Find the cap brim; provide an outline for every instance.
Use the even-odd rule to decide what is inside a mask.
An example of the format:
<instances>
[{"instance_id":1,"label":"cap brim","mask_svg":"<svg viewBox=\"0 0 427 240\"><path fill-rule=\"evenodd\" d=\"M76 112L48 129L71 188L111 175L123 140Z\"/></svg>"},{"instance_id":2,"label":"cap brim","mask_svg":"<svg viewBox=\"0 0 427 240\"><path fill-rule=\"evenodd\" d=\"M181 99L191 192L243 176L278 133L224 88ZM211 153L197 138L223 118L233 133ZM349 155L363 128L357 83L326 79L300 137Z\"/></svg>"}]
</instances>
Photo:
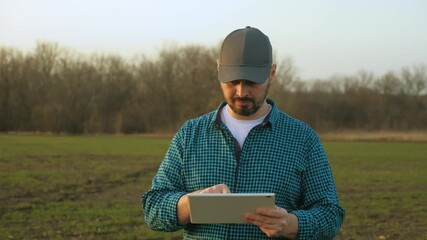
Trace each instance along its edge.
<instances>
[{"instance_id":1,"label":"cap brim","mask_svg":"<svg viewBox=\"0 0 427 240\"><path fill-rule=\"evenodd\" d=\"M260 84L265 82L268 78L270 73L270 66L256 66L258 67L250 66L228 66L220 65L218 71L218 77L219 81L224 83L233 81L238 80L245 80Z\"/></svg>"}]
</instances>

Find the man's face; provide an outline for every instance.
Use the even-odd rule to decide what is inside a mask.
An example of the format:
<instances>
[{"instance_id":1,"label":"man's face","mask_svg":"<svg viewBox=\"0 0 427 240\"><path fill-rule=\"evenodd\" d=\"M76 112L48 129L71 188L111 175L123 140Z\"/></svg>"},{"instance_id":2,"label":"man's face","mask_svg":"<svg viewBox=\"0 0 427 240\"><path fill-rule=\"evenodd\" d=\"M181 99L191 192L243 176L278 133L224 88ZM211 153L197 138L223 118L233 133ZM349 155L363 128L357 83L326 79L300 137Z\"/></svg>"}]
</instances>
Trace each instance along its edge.
<instances>
[{"instance_id":1,"label":"man's face","mask_svg":"<svg viewBox=\"0 0 427 240\"><path fill-rule=\"evenodd\" d=\"M233 115L238 118L247 119L254 115L258 111L265 101L267 96L270 84L270 79L261 84L256 84L252 82L245 80L236 80L231 82L225 83L221 83L221 88L225 99L227 103L234 113Z\"/></svg>"}]
</instances>

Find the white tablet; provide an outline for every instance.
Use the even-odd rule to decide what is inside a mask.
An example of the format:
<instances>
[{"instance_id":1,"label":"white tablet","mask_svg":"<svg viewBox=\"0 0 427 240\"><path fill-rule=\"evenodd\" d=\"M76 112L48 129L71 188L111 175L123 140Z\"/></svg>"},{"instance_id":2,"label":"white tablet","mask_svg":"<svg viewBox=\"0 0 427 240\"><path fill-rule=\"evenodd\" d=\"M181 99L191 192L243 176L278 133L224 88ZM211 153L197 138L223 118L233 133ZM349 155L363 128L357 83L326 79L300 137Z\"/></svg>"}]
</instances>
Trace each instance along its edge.
<instances>
[{"instance_id":1,"label":"white tablet","mask_svg":"<svg viewBox=\"0 0 427 240\"><path fill-rule=\"evenodd\" d=\"M261 207L270 208L275 208L275 193L241 193L215 194L207 193L205 194L188 194L190 209L190 213L191 223L196 224L233 223L245 223L243 220L245 213L255 212L256 209Z\"/></svg>"}]
</instances>

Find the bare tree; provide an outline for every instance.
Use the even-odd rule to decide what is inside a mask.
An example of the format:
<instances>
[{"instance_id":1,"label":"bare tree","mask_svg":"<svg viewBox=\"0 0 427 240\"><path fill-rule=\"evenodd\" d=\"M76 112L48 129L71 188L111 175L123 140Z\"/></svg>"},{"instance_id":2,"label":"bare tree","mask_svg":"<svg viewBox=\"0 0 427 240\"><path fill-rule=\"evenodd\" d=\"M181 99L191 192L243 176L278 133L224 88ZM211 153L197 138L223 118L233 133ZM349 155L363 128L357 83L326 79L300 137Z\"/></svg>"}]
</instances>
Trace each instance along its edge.
<instances>
[{"instance_id":1,"label":"bare tree","mask_svg":"<svg viewBox=\"0 0 427 240\"><path fill-rule=\"evenodd\" d=\"M391 71L389 71L375 82L375 87L377 91L381 94L386 95L393 95L397 94L401 91L402 87L402 83L400 79Z\"/></svg>"},{"instance_id":2,"label":"bare tree","mask_svg":"<svg viewBox=\"0 0 427 240\"><path fill-rule=\"evenodd\" d=\"M198 45L170 46L161 50L156 58L141 57L130 62L117 55L93 55L89 57L75 54L60 47L55 43L38 42L34 51L25 54L18 50L7 48L0 48L0 131L33 131L79 133L131 133L140 132L173 131L188 119L216 109L222 98L217 77L216 62L218 55L218 47L208 48ZM389 72L377 78L372 73L362 70L351 76L335 76L310 82L300 79L292 60L288 58L278 63L276 82L271 86L270 95L282 110L308 123L315 128L322 131L341 129L385 129L402 130L427 128L427 65L419 65L409 68L403 68L399 74Z\"/></svg>"},{"instance_id":3,"label":"bare tree","mask_svg":"<svg viewBox=\"0 0 427 240\"><path fill-rule=\"evenodd\" d=\"M412 71L408 68L403 68L401 73L404 84L403 88L403 92L407 95L414 96L418 96L426 90L427 86L427 66L425 65L424 65L413 66Z\"/></svg>"}]
</instances>

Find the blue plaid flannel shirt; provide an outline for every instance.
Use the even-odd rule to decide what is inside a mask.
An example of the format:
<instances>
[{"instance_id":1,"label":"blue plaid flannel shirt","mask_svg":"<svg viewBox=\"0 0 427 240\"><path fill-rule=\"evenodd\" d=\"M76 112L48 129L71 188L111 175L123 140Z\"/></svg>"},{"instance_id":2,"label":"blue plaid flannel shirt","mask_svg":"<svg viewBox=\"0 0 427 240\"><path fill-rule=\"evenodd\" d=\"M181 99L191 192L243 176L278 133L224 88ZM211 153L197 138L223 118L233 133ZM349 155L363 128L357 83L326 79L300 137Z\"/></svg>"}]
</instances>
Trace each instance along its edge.
<instances>
[{"instance_id":1,"label":"blue plaid flannel shirt","mask_svg":"<svg viewBox=\"0 0 427 240\"><path fill-rule=\"evenodd\" d=\"M219 111L226 103L222 103L219 109L200 117L187 121L175 135L152 183L152 188L142 196L142 203L146 222L153 230L164 231L175 231L184 227L184 239L269 239L257 226L248 224L188 224L180 227L177 218L177 203L181 195L225 182L233 193L248 193L271 192L276 194L276 205L298 216L298 239L333 239L339 232L345 213L340 205L330 165L318 137L310 127L280 111L275 105L273 101L268 99L273 108L262 124L258 125L250 131L241 149L225 125L220 120Z\"/></svg>"}]
</instances>

